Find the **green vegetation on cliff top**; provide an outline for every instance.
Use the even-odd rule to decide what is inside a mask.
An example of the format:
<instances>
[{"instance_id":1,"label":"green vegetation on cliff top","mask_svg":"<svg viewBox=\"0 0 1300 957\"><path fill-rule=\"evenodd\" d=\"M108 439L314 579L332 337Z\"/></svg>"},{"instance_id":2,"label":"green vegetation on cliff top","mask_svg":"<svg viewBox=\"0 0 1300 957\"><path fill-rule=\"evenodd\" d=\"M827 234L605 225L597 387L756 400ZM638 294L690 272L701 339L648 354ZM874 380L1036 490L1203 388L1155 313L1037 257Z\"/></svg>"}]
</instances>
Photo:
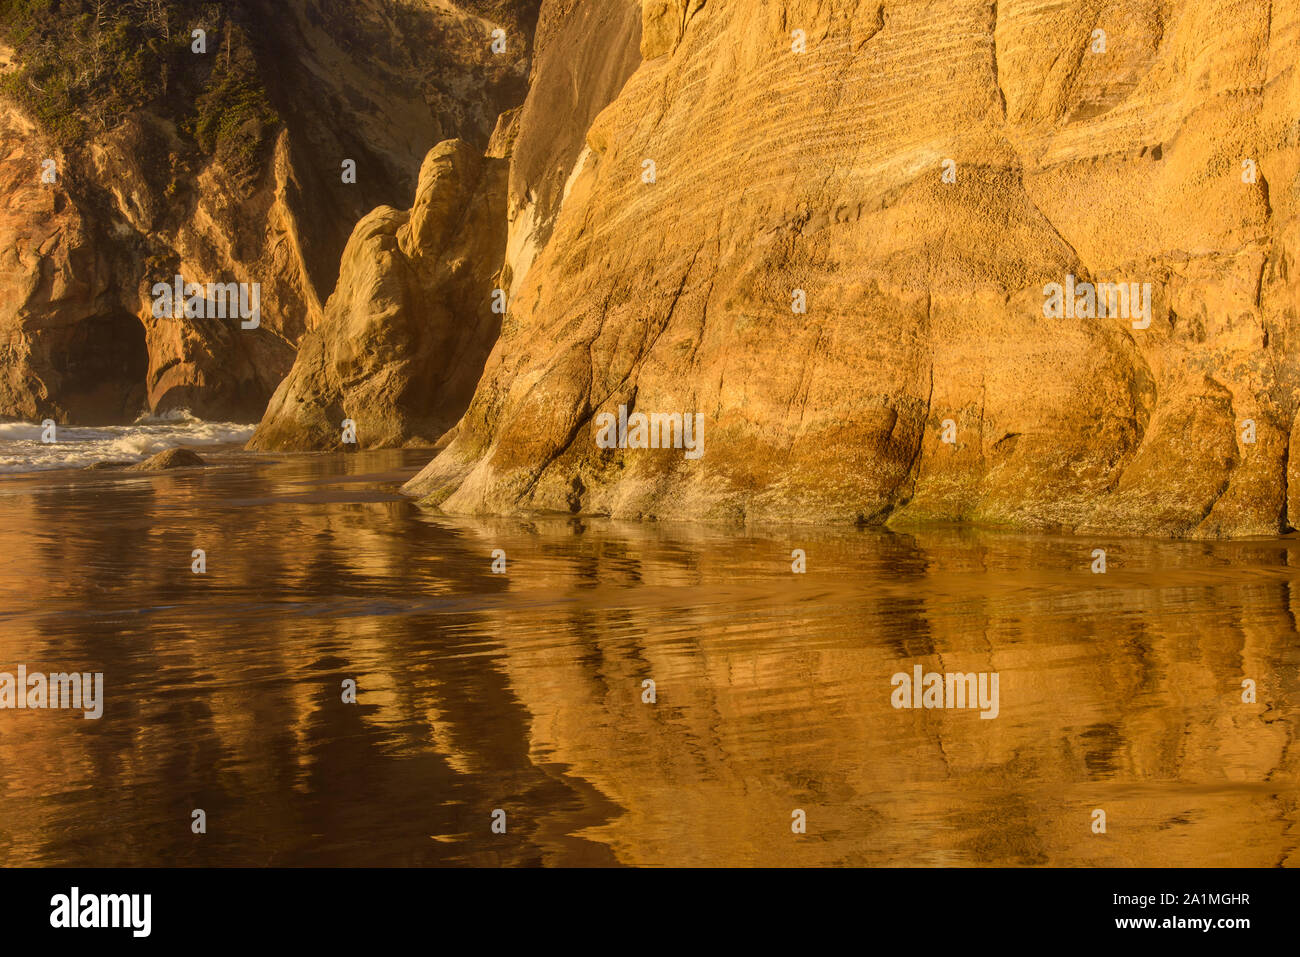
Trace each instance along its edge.
<instances>
[{"instance_id":1,"label":"green vegetation on cliff top","mask_svg":"<svg viewBox=\"0 0 1300 957\"><path fill-rule=\"evenodd\" d=\"M0 41L14 49L16 68L0 77L0 93L19 101L47 134L62 147L73 147L117 125L132 111L146 110L171 121L189 147L204 157L216 158L238 179L256 177L266 144L280 121L262 85L238 4L221 4L199 0L0 0ZM194 53L192 32L205 30L206 53Z\"/></svg>"}]
</instances>

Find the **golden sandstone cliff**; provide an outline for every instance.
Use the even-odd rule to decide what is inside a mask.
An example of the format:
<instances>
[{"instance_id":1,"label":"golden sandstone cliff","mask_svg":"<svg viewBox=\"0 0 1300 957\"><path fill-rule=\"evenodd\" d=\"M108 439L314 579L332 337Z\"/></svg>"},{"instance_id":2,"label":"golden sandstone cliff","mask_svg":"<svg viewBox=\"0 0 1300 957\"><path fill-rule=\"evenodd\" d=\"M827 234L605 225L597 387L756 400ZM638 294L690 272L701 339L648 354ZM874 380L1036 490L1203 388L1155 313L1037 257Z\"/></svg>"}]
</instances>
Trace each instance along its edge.
<instances>
[{"instance_id":1,"label":"golden sandstone cliff","mask_svg":"<svg viewBox=\"0 0 1300 957\"><path fill-rule=\"evenodd\" d=\"M311 449L344 447L343 421L355 423L357 447L432 445L454 425L465 410L501 328L502 314L516 285L550 237L574 162L597 111L613 99L637 65L640 11L633 3L550 3L537 27L528 101L502 115L481 161L462 141L443 141L426 156L412 210L377 209L359 223L344 253L338 285L325 310L325 321L304 338L294 367L273 398L249 447L256 449ZM401 232L408 218L423 224L417 232Z\"/></svg>"},{"instance_id":2,"label":"golden sandstone cliff","mask_svg":"<svg viewBox=\"0 0 1300 957\"><path fill-rule=\"evenodd\" d=\"M240 25L281 24L248 44L279 117L255 188L241 192L220 161L180 177L180 199L144 156L167 151L174 131L154 113L134 116L91 144L66 196L29 185L44 145L11 108L0 169L9 199L0 272L0 326L5 339L0 415L187 407L207 417L263 416L253 448L339 448L349 419L361 447L436 443L439 454L406 488L425 505L457 513L564 512L739 522L982 522L1024 527L1208 537L1275 534L1299 523L1300 249L1300 3L1215 0L895 3L800 0L605 0L356 2L344 8L297 0L282 11L246 0ZM264 282L261 330L152 319L146 283L176 271ZM640 448L637 421L647 417L661 430L696 422L694 447ZM361 151L375 177L339 186L337 157ZM506 52L489 47L495 25L505 25Z\"/></svg>"},{"instance_id":3,"label":"golden sandstone cliff","mask_svg":"<svg viewBox=\"0 0 1300 957\"><path fill-rule=\"evenodd\" d=\"M54 419L62 425L131 421L139 414L184 408L204 418L255 421L291 367L302 336L321 322L348 236L361 218L376 206L408 201L430 144L460 136L483 149L501 111L523 99L536 0L242 0L220 5L193 0L47 5L33 3L0 7L0 418ZM188 283L258 285L261 322L253 329L220 318L155 316L152 288L179 275ZM488 37L498 27L512 40L500 56L487 49ZM205 32L201 51L190 38L195 29ZM56 175L51 183L41 177L49 161Z\"/></svg>"},{"instance_id":4,"label":"golden sandstone cliff","mask_svg":"<svg viewBox=\"0 0 1300 957\"><path fill-rule=\"evenodd\" d=\"M453 424L473 393L478 374L497 335L500 317L481 307L493 293L489 278L476 264L499 261L504 252L506 172L502 160L483 157L461 140L450 140L430 151L422 166L413 208L405 212L382 206L360 220L346 248L335 292L328 301L322 325L303 340L292 371L277 389L249 448L338 448L344 444L343 420L355 422L358 441L371 446L433 443Z\"/></svg>"},{"instance_id":5,"label":"golden sandstone cliff","mask_svg":"<svg viewBox=\"0 0 1300 957\"><path fill-rule=\"evenodd\" d=\"M1215 2L715 2L642 3L641 63L592 123L570 163L552 228L529 242L529 217L515 206L504 272L510 307L472 403L447 445L407 490L427 504L457 513L570 510L629 517L901 523L935 519L1190 536L1276 534L1300 517L1300 391L1300 72L1300 4ZM704 455L692 461L680 449L598 448L598 415L702 413ZM1045 286L1131 282L1150 292L1150 314L1090 315L1084 300L1049 318ZM512 196L525 195L517 158L551 136L546 117L530 111L548 69L541 45L513 149ZM609 37L577 31L577 49L609 48ZM613 21L629 4L596 4ZM566 18L543 5L542 25ZM581 82L569 63L550 67Z\"/></svg>"}]
</instances>

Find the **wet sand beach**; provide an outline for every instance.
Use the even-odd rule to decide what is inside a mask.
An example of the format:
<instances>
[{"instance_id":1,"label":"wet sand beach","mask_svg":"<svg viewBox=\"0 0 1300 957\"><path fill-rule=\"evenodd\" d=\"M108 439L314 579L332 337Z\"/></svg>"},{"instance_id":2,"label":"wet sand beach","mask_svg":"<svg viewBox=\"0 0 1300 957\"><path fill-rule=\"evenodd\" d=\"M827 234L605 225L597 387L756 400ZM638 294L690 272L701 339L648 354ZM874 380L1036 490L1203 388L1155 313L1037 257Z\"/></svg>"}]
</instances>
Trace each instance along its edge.
<instances>
[{"instance_id":1,"label":"wet sand beach","mask_svg":"<svg viewBox=\"0 0 1300 957\"><path fill-rule=\"evenodd\" d=\"M592 517L468 520L421 511L396 489L429 459L427 450L270 456L204 451L209 468L154 474L67 471L0 477L0 670L104 673L103 718L56 710L0 710L0 861L3 865L355 865L510 864L777 865L1290 865L1300 860L1300 763L1294 743L1300 691L1300 538L1207 542L1034 536L973 529L774 528L749 531L694 525L616 523ZM969 708L894 708L891 678L923 671L999 674L998 717ZM1107 550L1106 574L1090 571L1097 547ZM206 811L207 833L191 832L193 810ZM792 572L792 550L806 551L807 572ZM205 550L206 573L192 572L193 549ZM1243 679L1255 681L1257 701L1243 702ZM505 574L492 572L495 549L505 551ZM343 702L345 681L356 681L356 704ZM1096 809L1106 812L1106 833L1093 833ZM791 832L796 810L806 815L806 833ZM505 811L506 833L491 830L496 810Z\"/></svg>"}]
</instances>

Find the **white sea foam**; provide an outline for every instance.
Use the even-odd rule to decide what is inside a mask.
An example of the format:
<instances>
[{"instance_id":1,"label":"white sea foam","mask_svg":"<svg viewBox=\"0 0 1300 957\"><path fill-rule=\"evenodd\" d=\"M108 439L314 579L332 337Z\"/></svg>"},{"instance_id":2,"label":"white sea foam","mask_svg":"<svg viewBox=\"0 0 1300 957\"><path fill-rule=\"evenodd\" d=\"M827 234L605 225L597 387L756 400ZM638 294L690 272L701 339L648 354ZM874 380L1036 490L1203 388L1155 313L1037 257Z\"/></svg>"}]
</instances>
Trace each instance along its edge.
<instances>
[{"instance_id":1,"label":"white sea foam","mask_svg":"<svg viewBox=\"0 0 1300 957\"><path fill-rule=\"evenodd\" d=\"M173 410L158 416L143 416L131 425L96 427L57 427L57 443L41 443L42 429L41 425L21 422L0 423L0 473L11 473L80 468L102 461L141 461L156 453L175 446L210 446L245 443L256 426L236 423L215 423L196 419L184 410Z\"/></svg>"}]
</instances>

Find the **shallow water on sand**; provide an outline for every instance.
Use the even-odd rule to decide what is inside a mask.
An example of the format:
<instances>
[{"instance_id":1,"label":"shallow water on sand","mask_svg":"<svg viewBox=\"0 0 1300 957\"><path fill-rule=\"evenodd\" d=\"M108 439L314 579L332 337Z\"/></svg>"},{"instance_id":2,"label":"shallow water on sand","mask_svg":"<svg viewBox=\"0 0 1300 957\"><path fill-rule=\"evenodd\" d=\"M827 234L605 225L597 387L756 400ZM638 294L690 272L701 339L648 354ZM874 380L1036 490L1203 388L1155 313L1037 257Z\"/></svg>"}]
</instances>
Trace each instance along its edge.
<instances>
[{"instance_id":1,"label":"shallow water on sand","mask_svg":"<svg viewBox=\"0 0 1300 957\"><path fill-rule=\"evenodd\" d=\"M532 521L451 519L420 511L395 491L428 457L427 451L264 457L218 452L212 468L163 474L57 472L0 479L0 670L104 672L103 719L66 711L0 710L0 864L511 864L1268 865L1300 862L1300 756L1294 743L1300 691L1300 540L1204 543L1074 539L945 528L907 534L855 529L776 529L759 532L565 518ZM976 710L894 709L891 676L923 670L999 673L999 717L985 721ZM1107 549L1107 574L1090 573L1093 548ZM807 574L791 573L791 549L807 551ZM192 549L206 550L207 574L191 573ZM207 834L191 833L192 809L206 810ZM341 702L343 680L356 679L358 704ZM1242 703L1242 679L1257 682L1258 703ZM507 574L492 574L492 550L505 549ZM793 810L806 812L807 834L791 833ZM492 833L493 810L505 810L507 833ZM1093 833L1094 809L1106 811L1106 834ZM643 702L644 680L655 682L656 702Z\"/></svg>"}]
</instances>

